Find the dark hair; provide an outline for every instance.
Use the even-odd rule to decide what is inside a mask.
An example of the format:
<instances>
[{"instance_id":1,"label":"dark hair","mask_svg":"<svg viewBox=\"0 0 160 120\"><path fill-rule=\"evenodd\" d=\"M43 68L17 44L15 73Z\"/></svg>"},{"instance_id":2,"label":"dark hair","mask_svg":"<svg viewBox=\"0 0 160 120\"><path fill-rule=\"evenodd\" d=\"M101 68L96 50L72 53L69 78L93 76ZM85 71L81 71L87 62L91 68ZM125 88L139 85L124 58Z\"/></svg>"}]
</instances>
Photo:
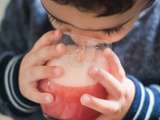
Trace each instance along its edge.
<instances>
[{"instance_id":1,"label":"dark hair","mask_svg":"<svg viewBox=\"0 0 160 120\"><path fill-rule=\"evenodd\" d=\"M97 16L107 16L119 13L122 13L126 11L134 5L134 3L138 0L53 0L60 4L66 5L70 5L75 7L79 9L81 11L92 11L97 12L100 14ZM147 0L148 2L153 1L155 0Z\"/></svg>"}]
</instances>

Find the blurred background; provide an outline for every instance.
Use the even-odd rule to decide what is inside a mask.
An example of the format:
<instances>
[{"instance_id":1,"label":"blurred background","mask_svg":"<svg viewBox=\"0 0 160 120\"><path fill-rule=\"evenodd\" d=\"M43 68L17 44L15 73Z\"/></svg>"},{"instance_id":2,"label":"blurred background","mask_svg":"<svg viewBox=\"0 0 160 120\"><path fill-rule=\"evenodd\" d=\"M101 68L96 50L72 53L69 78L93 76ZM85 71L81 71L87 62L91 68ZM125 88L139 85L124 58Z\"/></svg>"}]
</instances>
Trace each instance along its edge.
<instances>
[{"instance_id":1,"label":"blurred background","mask_svg":"<svg viewBox=\"0 0 160 120\"><path fill-rule=\"evenodd\" d=\"M3 18L6 7L9 1L10 0L0 0L0 24L1 22L1 21ZM0 114L0 120L12 120L12 119L7 117Z\"/></svg>"},{"instance_id":2,"label":"blurred background","mask_svg":"<svg viewBox=\"0 0 160 120\"><path fill-rule=\"evenodd\" d=\"M3 17L6 6L8 4L9 0L0 0L0 23Z\"/></svg>"}]
</instances>

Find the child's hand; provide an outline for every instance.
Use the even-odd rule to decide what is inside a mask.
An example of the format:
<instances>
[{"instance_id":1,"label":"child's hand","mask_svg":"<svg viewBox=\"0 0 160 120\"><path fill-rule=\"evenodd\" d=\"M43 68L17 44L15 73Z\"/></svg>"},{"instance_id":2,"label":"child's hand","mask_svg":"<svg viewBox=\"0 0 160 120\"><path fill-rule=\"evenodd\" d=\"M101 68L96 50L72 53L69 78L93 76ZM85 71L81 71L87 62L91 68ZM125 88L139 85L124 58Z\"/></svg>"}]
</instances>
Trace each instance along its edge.
<instances>
[{"instance_id":1,"label":"child's hand","mask_svg":"<svg viewBox=\"0 0 160 120\"><path fill-rule=\"evenodd\" d=\"M118 120L123 119L123 118L128 111L133 101L135 93L135 88L133 82L126 77L125 72L117 56L112 51L112 50L107 48L104 52L105 57L108 64L109 73L108 71L100 68L94 68L89 71L90 76L95 80L96 80L102 85L103 85L106 90L108 94L108 96L106 96L106 99L100 99L93 96L89 95L86 94L81 97L81 103L86 106L99 112L102 114L97 120Z\"/></svg>"},{"instance_id":2,"label":"child's hand","mask_svg":"<svg viewBox=\"0 0 160 120\"><path fill-rule=\"evenodd\" d=\"M59 32L57 31L51 31L42 36L34 46L31 50L23 59L20 67L19 78L19 85L21 94L28 99L34 102L41 104L49 103L52 102L53 98L53 96L48 93L42 93L38 90L37 85L37 84L39 81L40 80L58 77L63 74L63 70L59 67L57 67L45 66L46 62L56 57L59 57L65 53L65 46L61 44L55 45L57 43L61 36Z\"/></svg>"}]
</instances>

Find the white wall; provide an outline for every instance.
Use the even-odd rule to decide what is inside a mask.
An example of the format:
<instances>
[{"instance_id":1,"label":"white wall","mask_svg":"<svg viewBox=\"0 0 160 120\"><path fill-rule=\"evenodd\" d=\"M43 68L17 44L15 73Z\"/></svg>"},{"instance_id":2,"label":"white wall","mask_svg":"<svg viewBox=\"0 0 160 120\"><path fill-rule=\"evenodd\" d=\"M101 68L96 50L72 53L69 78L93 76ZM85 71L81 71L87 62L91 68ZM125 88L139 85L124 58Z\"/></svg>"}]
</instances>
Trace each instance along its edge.
<instances>
[{"instance_id":1,"label":"white wall","mask_svg":"<svg viewBox=\"0 0 160 120\"><path fill-rule=\"evenodd\" d=\"M0 0L0 23L3 17L6 6L9 1L10 0Z\"/></svg>"}]
</instances>

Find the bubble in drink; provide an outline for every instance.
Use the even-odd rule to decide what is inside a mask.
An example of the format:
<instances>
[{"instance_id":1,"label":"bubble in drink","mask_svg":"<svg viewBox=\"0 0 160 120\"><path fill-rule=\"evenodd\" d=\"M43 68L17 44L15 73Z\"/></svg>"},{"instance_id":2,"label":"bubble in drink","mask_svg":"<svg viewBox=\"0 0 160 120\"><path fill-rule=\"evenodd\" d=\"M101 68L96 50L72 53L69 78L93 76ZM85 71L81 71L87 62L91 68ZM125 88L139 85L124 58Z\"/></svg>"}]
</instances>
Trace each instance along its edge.
<instances>
[{"instance_id":1,"label":"bubble in drink","mask_svg":"<svg viewBox=\"0 0 160 120\"><path fill-rule=\"evenodd\" d=\"M83 94L87 93L99 98L105 99L107 96L107 94L104 88L96 81L91 79L88 74L88 70L93 66L97 66L102 67L105 69L106 65L105 60L102 55L102 51L98 50L94 48L84 48L82 49L75 46L69 46L66 55L62 56L61 58L53 60L48 63L49 66L61 66L64 70L64 75L59 78L50 80L42 80L39 87L42 91L51 93L54 97L54 101L50 104L48 104L42 105L42 109L45 114L51 118L56 118L62 120L95 120L100 114L100 113L84 106L80 104L80 99Z\"/></svg>"}]
</instances>

